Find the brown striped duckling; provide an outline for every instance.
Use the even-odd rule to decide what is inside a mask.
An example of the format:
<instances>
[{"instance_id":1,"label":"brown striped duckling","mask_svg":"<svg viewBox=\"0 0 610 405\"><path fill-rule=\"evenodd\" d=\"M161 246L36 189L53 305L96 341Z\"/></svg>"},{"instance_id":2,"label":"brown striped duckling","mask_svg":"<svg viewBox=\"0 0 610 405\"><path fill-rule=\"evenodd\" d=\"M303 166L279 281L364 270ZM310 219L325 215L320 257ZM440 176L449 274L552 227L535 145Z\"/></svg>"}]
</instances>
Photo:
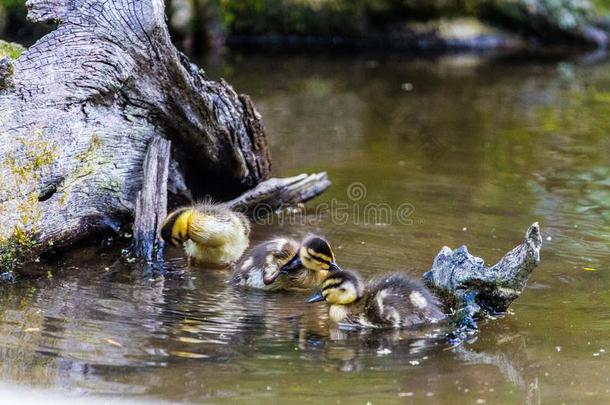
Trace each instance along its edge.
<instances>
[{"instance_id":1,"label":"brown striped duckling","mask_svg":"<svg viewBox=\"0 0 610 405\"><path fill-rule=\"evenodd\" d=\"M214 267L224 267L234 263L241 257L249 245L250 225L248 220L243 214L236 212L225 206L209 202L205 202L193 206L180 208L168 215L162 227L161 235L165 242L178 246L182 245L187 256L190 264L197 264Z\"/></svg>"},{"instance_id":2,"label":"brown striped duckling","mask_svg":"<svg viewBox=\"0 0 610 405\"><path fill-rule=\"evenodd\" d=\"M262 243L253 248L250 253L243 258L237 266L229 283L250 288L273 291L300 288L311 289L318 287L331 271L337 271L341 270L335 262L335 256L332 249L326 240L318 236L308 236L300 244L294 240L283 238L273 239Z\"/></svg>"},{"instance_id":3,"label":"brown striped duckling","mask_svg":"<svg viewBox=\"0 0 610 405\"><path fill-rule=\"evenodd\" d=\"M350 271L332 272L322 284L320 291L310 297L307 301L311 303L325 300L329 305L329 317L334 323L373 328L408 328L420 325L435 323L445 318L437 300L425 286L403 274L392 274L372 280L365 284L357 273Z\"/></svg>"}]
</instances>

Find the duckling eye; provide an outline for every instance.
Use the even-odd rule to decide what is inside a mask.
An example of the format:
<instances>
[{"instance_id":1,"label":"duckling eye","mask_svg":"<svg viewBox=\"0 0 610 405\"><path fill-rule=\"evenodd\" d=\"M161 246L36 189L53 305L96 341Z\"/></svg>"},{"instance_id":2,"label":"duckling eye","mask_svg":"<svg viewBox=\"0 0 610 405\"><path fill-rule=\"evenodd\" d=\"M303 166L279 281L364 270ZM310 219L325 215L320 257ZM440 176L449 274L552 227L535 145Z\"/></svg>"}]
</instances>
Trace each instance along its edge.
<instances>
[{"instance_id":1,"label":"duckling eye","mask_svg":"<svg viewBox=\"0 0 610 405\"><path fill-rule=\"evenodd\" d=\"M339 287L339 291L343 293L347 291L345 288L341 287L340 289Z\"/></svg>"}]
</instances>

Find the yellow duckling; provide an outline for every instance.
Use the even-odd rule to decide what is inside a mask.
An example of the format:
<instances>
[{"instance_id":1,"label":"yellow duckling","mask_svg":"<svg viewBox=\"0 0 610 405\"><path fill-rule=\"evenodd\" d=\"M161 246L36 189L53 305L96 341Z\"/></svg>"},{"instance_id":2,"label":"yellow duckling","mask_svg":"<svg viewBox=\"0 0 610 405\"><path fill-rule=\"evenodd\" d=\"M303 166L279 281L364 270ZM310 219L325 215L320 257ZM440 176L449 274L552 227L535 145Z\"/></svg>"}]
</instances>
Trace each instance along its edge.
<instances>
[{"instance_id":1,"label":"yellow duckling","mask_svg":"<svg viewBox=\"0 0 610 405\"><path fill-rule=\"evenodd\" d=\"M309 236L300 243L290 239L280 238L267 241L254 247L248 255L244 257L237 266L230 283L250 288L272 291L300 288L312 289L319 286L324 281L331 271L340 271L339 267L335 262L335 256L328 242L319 236Z\"/></svg>"},{"instance_id":2,"label":"yellow duckling","mask_svg":"<svg viewBox=\"0 0 610 405\"><path fill-rule=\"evenodd\" d=\"M321 286L321 290L307 300L311 303L325 300L330 304L329 311L329 317L335 323L374 328L407 328L425 324L435 323L445 318L437 300L427 288L420 283L402 274L392 274L370 281L365 285L357 273L351 271L331 272Z\"/></svg>"},{"instance_id":3,"label":"yellow duckling","mask_svg":"<svg viewBox=\"0 0 610 405\"><path fill-rule=\"evenodd\" d=\"M161 232L162 238L168 243L178 246L183 245L184 249L189 261L189 265L195 263L215 267L223 267L237 262L249 245L250 224L247 218L240 213L234 212L230 208L217 204L207 202L188 207L180 208L169 214L164 223Z\"/></svg>"}]
</instances>

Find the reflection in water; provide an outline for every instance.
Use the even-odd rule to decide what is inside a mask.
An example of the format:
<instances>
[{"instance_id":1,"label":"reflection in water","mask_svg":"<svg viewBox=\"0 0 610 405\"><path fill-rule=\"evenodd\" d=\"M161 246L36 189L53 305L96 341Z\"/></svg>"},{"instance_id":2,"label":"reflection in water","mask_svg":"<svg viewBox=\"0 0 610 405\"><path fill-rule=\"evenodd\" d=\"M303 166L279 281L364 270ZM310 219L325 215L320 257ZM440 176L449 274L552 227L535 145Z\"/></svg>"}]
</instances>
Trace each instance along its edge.
<instances>
[{"instance_id":1,"label":"reflection in water","mask_svg":"<svg viewBox=\"0 0 610 405\"><path fill-rule=\"evenodd\" d=\"M256 394L241 386L253 374L253 385L260 379L265 390L285 381L308 381L316 374L336 373L365 374L368 381L372 374L389 372L397 376L422 366L433 369L439 360L434 358L447 349L444 326L411 330L346 330L328 325L325 306L305 304L306 293L280 293L271 295L256 291L245 291L226 284L223 272L185 272L183 261L171 260L176 270L153 279L138 265L107 257L114 265L110 267L89 263L91 271L85 274L71 265L70 260L81 261L91 251L83 249L79 258L70 258L52 278L20 284L3 299L6 304L0 333L6 337L1 354L3 376L13 381L107 395L125 394L153 396L170 399L199 399L208 395L228 398ZM356 387L344 385L342 395L367 395L366 385ZM427 385L426 392L442 391L438 381Z\"/></svg>"},{"instance_id":2,"label":"reflection in water","mask_svg":"<svg viewBox=\"0 0 610 405\"><path fill-rule=\"evenodd\" d=\"M527 344L523 336L516 330L511 322L507 320L504 324L505 328L481 337L482 341L472 346L460 346L453 349L458 359L467 365L474 365L478 366L489 365L498 369L507 381L525 393L524 403L529 404L541 404L538 377L531 372L532 365L527 356ZM482 342L486 348L482 351L477 348ZM486 332L493 332L489 328Z\"/></svg>"},{"instance_id":3,"label":"reflection in water","mask_svg":"<svg viewBox=\"0 0 610 405\"><path fill-rule=\"evenodd\" d=\"M209 76L225 76L237 89L251 94L264 116L270 135L276 175L328 170L334 185L324 196L309 204L306 226L286 223L253 226L254 243L279 234L298 239L313 231L331 239L340 265L361 271L365 277L401 269L416 277L426 271L440 247L467 244L471 251L493 263L522 239L522 229L540 219L545 238L541 265L534 273L529 287L504 318L483 322L476 340L455 348L448 347L443 326L413 331L341 330L329 324L324 305L306 305L307 292L269 294L232 288L225 283L228 273L186 269L183 258L169 258L165 272L124 262L117 254L120 248L79 250L51 264L52 275L0 289L0 370L4 381L111 397L129 394L131 398L222 402L275 402L310 403L348 401L356 403L453 402L477 403L606 402L610 399L607 337L610 330L608 248L610 229L608 185L610 150L610 76L607 64L587 64L574 60L462 56L419 58L396 55L333 56L228 54L225 59L204 61ZM353 210L371 203L388 205L394 209L407 202L414 210L406 221L363 221ZM326 211L314 211L317 205L334 201L347 204L347 220L340 224ZM365 186L359 198L346 194L355 181ZM46 267L28 269L46 274Z\"/></svg>"}]
</instances>

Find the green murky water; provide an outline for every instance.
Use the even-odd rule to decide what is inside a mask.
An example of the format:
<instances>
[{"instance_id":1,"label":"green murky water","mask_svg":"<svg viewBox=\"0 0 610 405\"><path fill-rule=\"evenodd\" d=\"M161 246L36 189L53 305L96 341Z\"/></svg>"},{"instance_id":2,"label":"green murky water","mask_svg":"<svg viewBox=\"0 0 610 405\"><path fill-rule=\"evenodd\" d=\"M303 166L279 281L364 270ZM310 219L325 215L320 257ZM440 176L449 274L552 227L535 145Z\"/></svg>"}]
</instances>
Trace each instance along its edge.
<instances>
[{"instance_id":1,"label":"green murky water","mask_svg":"<svg viewBox=\"0 0 610 405\"><path fill-rule=\"evenodd\" d=\"M231 289L224 284L226 273L186 270L178 251L170 251L173 274L162 277L121 261L113 250L88 248L61 258L52 275L0 290L0 368L3 390L20 399L63 398L86 395L111 399L187 401L221 403L467 403L607 403L610 399L610 102L610 64L586 57L558 58L449 56L434 58L388 55L267 55L231 54L204 62L210 76L227 78L238 90L250 94L264 116L272 148L276 176L327 170L334 184L323 197L309 203L306 217L254 226L255 241L280 233L298 237L313 231L326 235L336 247L339 262L368 276L402 269L417 277L425 271L441 247L468 244L470 251L492 263L518 243L531 222L541 221L544 237L541 266L533 273L528 288L506 317L482 322L477 340L450 351L439 328L414 332L342 332L328 325L323 305L307 307L304 294L260 294ZM53 388L51 396L37 390Z\"/></svg>"}]
</instances>

